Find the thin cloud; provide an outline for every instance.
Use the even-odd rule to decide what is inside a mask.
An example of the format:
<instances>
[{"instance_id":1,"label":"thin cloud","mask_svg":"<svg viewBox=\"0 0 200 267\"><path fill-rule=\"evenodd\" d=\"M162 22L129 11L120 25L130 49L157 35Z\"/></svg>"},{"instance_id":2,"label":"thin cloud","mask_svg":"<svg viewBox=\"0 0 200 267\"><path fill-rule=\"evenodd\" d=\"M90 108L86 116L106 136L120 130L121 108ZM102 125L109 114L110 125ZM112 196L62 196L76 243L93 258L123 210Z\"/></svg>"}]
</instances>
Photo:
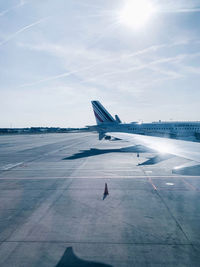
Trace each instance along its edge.
<instances>
[{"instance_id":1,"label":"thin cloud","mask_svg":"<svg viewBox=\"0 0 200 267\"><path fill-rule=\"evenodd\" d=\"M114 58L105 59L99 62L99 60L98 59L98 63L92 64L86 67L71 71L62 73L58 75L54 75L37 81L20 85L19 87L26 87L31 86L50 81L59 79L73 75L81 72L86 70L90 70L97 66L107 63L113 63L134 57L136 57L150 52L159 50L160 49L168 47L172 47L188 43L188 40L182 40L184 41L175 42L170 44L166 44L154 45L138 51L134 52L135 53L126 54L120 57L116 55L115 56ZM90 78L83 81L80 83L85 83L93 80L94 79L99 77L110 76L114 74L126 72L130 72L136 70L144 69L151 66L152 65L156 65L156 64L168 62L176 59L177 61L177 57L172 57L174 58L167 58L161 59L144 64L139 66L135 66L127 70L123 70L108 72L98 75L90 79ZM19 46L27 48L31 50L42 51L48 52L51 53L58 53L63 59L65 49L64 47L56 45L42 44L37 45L18 43Z\"/></svg>"},{"instance_id":2,"label":"thin cloud","mask_svg":"<svg viewBox=\"0 0 200 267\"><path fill-rule=\"evenodd\" d=\"M0 43L0 47L1 46L5 44L14 38L21 33L41 23L48 18L42 18L44 19L37 20L37 21L22 28L17 31L9 36L4 40Z\"/></svg>"}]
</instances>

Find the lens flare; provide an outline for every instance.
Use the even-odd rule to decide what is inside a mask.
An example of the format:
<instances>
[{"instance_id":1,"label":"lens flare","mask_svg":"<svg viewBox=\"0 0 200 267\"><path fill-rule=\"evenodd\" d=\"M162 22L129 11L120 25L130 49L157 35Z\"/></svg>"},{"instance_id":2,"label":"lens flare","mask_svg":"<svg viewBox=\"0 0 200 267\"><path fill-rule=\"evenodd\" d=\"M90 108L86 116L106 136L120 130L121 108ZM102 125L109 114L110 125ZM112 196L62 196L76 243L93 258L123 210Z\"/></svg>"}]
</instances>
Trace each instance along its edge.
<instances>
[{"instance_id":1,"label":"lens flare","mask_svg":"<svg viewBox=\"0 0 200 267\"><path fill-rule=\"evenodd\" d=\"M133 28L139 28L145 25L156 11L156 6L149 0L128 0L125 5L119 13L119 17L120 23Z\"/></svg>"}]
</instances>

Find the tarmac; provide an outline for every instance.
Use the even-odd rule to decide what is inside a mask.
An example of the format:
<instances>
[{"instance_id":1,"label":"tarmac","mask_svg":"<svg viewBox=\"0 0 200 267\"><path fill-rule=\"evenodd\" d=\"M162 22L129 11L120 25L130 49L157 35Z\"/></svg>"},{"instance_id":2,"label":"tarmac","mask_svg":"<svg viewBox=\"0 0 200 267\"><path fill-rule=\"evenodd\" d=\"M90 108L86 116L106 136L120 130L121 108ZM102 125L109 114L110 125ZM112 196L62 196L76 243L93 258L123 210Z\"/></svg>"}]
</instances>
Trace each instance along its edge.
<instances>
[{"instance_id":1,"label":"tarmac","mask_svg":"<svg viewBox=\"0 0 200 267\"><path fill-rule=\"evenodd\" d=\"M172 172L173 168L189 162L188 160L169 155L160 155L141 146L132 146L127 142L119 140L107 140L99 141L96 133L66 133L60 134L11 135L0 136L0 266L7 267L60 267L111 266L115 267L140 266L200 266L200 174L190 175L186 172L176 173ZM109 195L104 195L106 182Z\"/></svg>"}]
</instances>

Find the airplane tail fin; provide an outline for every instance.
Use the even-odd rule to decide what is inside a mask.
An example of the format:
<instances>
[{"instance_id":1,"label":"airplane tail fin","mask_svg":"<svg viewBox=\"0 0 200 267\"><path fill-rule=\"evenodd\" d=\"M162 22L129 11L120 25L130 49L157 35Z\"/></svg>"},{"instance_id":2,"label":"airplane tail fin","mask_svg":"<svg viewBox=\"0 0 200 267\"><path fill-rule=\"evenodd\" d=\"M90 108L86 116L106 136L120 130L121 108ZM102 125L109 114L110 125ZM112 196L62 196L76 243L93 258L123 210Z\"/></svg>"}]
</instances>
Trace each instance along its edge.
<instances>
[{"instance_id":1,"label":"airplane tail fin","mask_svg":"<svg viewBox=\"0 0 200 267\"><path fill-rule=\"evenodd\" d=\"M115 115L115 118L116 122L121 123L121 121L118 115Z\"/></svg>"},{"instance_id":2,"label":"airplane tail fin","mask_svg":"<svg viewBox=\"0 0 200 267\"><path fill-rule=\"evenodd\" d=\"M93 108L94 113L97 124L98 125L99 125L103 123L115 123L117 122L111 115L103 106L99 101L91 101Z\"/></svg>"}]
</instances>

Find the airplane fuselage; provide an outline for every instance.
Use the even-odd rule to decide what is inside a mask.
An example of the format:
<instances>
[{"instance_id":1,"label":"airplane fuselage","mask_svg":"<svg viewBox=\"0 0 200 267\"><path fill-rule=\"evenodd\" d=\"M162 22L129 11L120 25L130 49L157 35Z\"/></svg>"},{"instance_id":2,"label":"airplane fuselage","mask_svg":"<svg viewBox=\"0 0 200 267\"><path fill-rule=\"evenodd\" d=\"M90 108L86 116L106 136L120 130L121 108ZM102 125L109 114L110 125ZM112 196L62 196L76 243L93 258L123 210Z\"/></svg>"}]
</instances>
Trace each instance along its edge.
<instances>
[{"instance_id":1,"label":"airplane fuselage","mask_svg":"<svg viewBox=\"0 0 200 267\"><path fill-rule=\"evenodd\" d=\"M200 121L192 122L193 121L186 122L188 121L179 121L161 122L163 121L148 123L141 123L135 122L127 124L125 123L121 123L121 121L117 115L115 115L115 120L113 117L103 106L99 101L94 100L92 103L93 108L95 117L97 124L96 126L91 127L99 132L99 139L102 139L105 135L106 132L120 132L145 135L162 137L180 139L195 141L200 140Z\"/></svg>"},{"instance_id":2,"label":"airplane fuselage","mask_svg":"<svg viewBox=\"0 0 200 267\"><path fill-rule=\"evenodd\" d=\"M189 140L193 140L192 141L200 139L200 122L155 122L151 123L133 123L127 124L121 123L119 124L107 123L97 126L104 132L124 132L129 133L146 135L173 138L177 138Z\"/></svg>"}]
</instances>

